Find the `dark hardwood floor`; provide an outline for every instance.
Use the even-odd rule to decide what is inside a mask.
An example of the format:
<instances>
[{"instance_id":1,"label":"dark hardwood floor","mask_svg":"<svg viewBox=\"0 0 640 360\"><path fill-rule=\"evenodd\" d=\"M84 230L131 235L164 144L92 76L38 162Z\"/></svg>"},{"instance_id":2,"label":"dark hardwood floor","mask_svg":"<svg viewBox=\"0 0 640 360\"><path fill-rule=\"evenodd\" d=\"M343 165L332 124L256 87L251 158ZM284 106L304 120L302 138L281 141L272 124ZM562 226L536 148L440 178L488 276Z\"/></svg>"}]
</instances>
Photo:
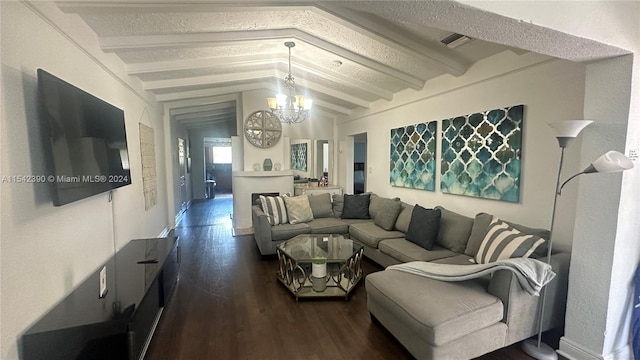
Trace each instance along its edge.
<instances>
[{"instance_id":1,"label":"dark hardwood floor","mask_svg":"<svg viewBox=\"0 0 640 360\"><path fill-rule=\"evenodd\" d=\"M414 359L382 326L371 322L366 305L366 293L363 283L357 286L347 302L342 299L296 301L292 294L279 283L275 276L277 264L275 257L261 257L252 236L232 236L230 214L232 210L231 196L218 195L215 199L194 202L175 231L180 237L182 260L179 283L171 301L164 311L146 355L146 360L189 359ZM515 345L479 358L483 360L530 360ZM363 269L366 274L382 269L368 260L363 262Z\"/></svg>"}]
</instances>

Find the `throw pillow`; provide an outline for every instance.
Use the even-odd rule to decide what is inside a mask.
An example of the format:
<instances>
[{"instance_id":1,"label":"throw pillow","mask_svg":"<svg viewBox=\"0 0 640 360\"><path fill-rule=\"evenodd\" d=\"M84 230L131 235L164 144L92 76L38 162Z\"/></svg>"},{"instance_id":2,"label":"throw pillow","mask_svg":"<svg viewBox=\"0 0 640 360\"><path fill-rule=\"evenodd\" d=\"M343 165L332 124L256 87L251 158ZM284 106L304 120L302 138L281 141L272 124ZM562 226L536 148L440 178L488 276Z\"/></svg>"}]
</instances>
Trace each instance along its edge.
<instances>
[{"instance_id":1,"label":"throw pillow","mask_svg":"<svg viewBox=\"0 0 640 360\"><path fill-rule=\"evenodd\" d=\"M516 223L511 222L506 220L507 224L508 224L524 234L529 234L538 236L545 240L543 244L535 249L534 253L531 257L535 258L544 257L547 255L548 245L548 241L550 237L550 231L545 229L532 228Z\"/></svg>"},{"instance_id":2,"label":"throw pillow","mask_svg":"<svg viewBox=\"0 0 640 360\"><path fill-rule=\"evenodd\" d=\"M406 233L408 230L408 226L409 226L413 209L414 206L408 204L404 202L401 202L401 210L396 221L395 228L399 231Z\"/></svg>"},{"instance_id":3,"label":"throw pillow","mask_svg":"<svg viewBox=\"0 0 640 360\"><path fill-rule=\"evenodd\" d=\"M268 221L272 225L284 224L288 223L287 211L285 205L283 198L279 196L275 197L266 197L260 194L259 198L263 211L267 216Z\"/></svg>"},{"instance_id":4,"label":"throw pillow","mask_svg":"<svg viewBox=\"0 0 640 360\"><path fill-rule=\"evenodd\" d=\"M482 212L476 215L473 225L472 230L467 246L464 253L469 256L475 257L482 242L493 219L493 215ZM550 238L550 231L545 229L532 228L505 220L505 222L519 231L525 234L535 235L544 239L546 241L541 246L537 247L531 257L536 258L547 256L548 239Z\"/></svg>"},{"instance_id":5,"label":"throw pillow","mask_svg":"<svg viewBox=\"0 0 640 360\"><path fill-rule=\"evenodd\" d=\"M428 250L431 250L437 238L440 220L441 218L441 209L427 209L416 204L413 208L408 229L405 235L406 239Z\"/></svg>"},{"instance_id":6,"label":"throw pillow","mask_svg":"<svg viewBox=\"0 0 640 360\"><path fill-rule=\"evenodd\" d=\"M309 195L308 199L313 215L313 219L321 218L334 217L331 200L331 194L327 193L322 194L314 195Z\"/></svg>"},{"instance_id":7,"label":"throw pillow","mask_svg":"<svg viewBox=\"0 0 640 360\"><path fill-rule=\"evenodd\" d=\"M543 246L545 240L538 236L524 234L519 231L504 221L494 217L475 257L476 264L484 264L510 258L525 257L529 257L539 246Z\"/></svg>"},{"instance_id":8,"label":"throw pillow","mask_svg":"<svg viewBox=\"0 0 640 360\"><path fill-rule=\"evenodd\" d=\"M374 219L374 223L380 227L384 229L389 231L393 230L395 224L399 214L402 209L401 201L398 199L390 199L384 198L381 202L378 209L377 214Z\"/></svg>"},{"instance_id":9,"label":"throw pillow","mask_svg":"<svg viewBox=\"0 0 640 360\"><path fill-rule=\"evenodd\" d=\"M336 218L340 218L342 217L344 202L344 197L343 195L333 194L332 197L332 206L335 219Z\"/></svg>"},{"instance_id":10,"label":"throw pillow","mask_svg":"<svg viewBox=\"0 0 640 360\"><path fill-rule=\"evenodd\" d=\"M395 200L400 201L400 198L397 197L393 198L389 198L381 197L374 193L369 193L370 195L369 214L370 218L371 218L375 219L377 215L382 209L382 208L387 200Z\"/></svg>"},{"instance_id":11,"label":"throw pillow","mask_svg":"<svg viewBox=\"0 0 640 360\"><path fill-rule=\"evenodd\" d=\"M441 219L437 238L437 242L444 247L457 253L463 254L466 248L471 232L474 220L473 219L446 209L440 206L435 207L441 210Z\"/></svg>"},{"instance_id":12,"label":"throw pillow","mask_svg":"<svg viewBox=\"0 0 640 360\"><path fill-rule=\"evenodd\" d=\"M475 257L482 242L485 236L489 226L493 219L493 215L482 212L477 214L476 215L473 224L472 229L466 248L464 252L467 256Z\"/></svg>"},{"instance_id":13,"label":"throw pillow","mask_svg":"<svg viewBox=\"0 0 640 360\"><path fill-rule=\"evenodd\" d=\"M290 224L306 223L313 220L313 214L309 202L307 195L299 195L301 196L287 197L284 198L284 202L285 202Z\"/></svg>"},{"instance_id":14,"label":"throw pillow","mask_svg":"<svg viewBox=\"0 0 640 360\"><path fill-rule=\"evenodd\" d=\"M356 195L344 195L344 201L343 212L341 218L346 219L370 219L369 212L370 198L370 194L360 194Z\"/></svg>"},{"instance_id":15,"label":"throw pillow","mask_svg":"<svg viewBox=\"0 0 640 360\"><path fill-rule=\"evenodd\" d=\"M369 210L368 208L370 218L376 219L375 218L375 216L379 210L382 204L382 202L385 198L380 197L376 194L369 191L370 197Z\"/></svg>"}]
</instances>

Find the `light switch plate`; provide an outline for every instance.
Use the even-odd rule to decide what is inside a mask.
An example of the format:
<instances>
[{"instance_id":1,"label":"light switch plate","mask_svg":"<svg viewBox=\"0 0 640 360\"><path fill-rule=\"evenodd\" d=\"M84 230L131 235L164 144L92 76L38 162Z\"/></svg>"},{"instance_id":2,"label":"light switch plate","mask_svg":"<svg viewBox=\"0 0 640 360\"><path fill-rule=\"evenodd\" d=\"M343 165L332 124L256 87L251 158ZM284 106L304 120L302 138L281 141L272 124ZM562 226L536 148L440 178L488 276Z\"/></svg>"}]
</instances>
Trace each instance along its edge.
<instances>
[{"instance_id":1,"label":"light switch plate","mask_svg":"<svg viewBox=\"0 0 640 360\"><path fill-rule=\"evenodd\" d=\"M106 295L107 291L107 277L106 266L103 266L103 267L100 272L100 280L99 289L100 287L99 294L99 298L103 298Z\"/></svg>"}]
</instances>

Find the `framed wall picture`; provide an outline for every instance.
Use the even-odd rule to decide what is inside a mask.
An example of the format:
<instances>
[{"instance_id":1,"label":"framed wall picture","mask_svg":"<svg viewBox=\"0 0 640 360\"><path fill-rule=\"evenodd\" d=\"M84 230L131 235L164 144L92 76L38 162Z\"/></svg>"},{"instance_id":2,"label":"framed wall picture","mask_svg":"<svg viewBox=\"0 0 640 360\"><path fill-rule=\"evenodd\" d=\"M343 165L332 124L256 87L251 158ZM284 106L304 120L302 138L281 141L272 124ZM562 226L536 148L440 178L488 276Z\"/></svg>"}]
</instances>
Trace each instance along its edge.
<instances>
[{"instance_id":1,"label":"framed wall picture","mask_svg":"<svg viewBox=\"0 0 640 360\"><path fill-rule=\"evenodd\" d=\"M307 172L308 162L308 154L307 143L297 143L290 145L291 149L291 161L290 165L292 170L298 170L303 172Z\"/></svg>"},{"instance_id":2,"label":"framed wall picture","mask_svg":"<svg viewBox=\"0 0 640 360\"><path fill-rule=\"evenodd\" d=\"M433 191L435 190L436 143L437 121L433 121L426 123L422 123L391 129L390 140L390 184L394 186Z\"/></svg>"},{"instance_id":3,"label":"framed wall picture","mask_svg":"<svg viewBox=\"0 0 640 360\"><path fill-rule=\"evenodd\" d=\"M452 194L476 197L511 202L519 202L520 196L520 184L523 120L524 122L524 105L518 105L498 109L490 110L443 120L441 135L442 146L440 187L442 192Z\"/></svg>"}]
</instances>

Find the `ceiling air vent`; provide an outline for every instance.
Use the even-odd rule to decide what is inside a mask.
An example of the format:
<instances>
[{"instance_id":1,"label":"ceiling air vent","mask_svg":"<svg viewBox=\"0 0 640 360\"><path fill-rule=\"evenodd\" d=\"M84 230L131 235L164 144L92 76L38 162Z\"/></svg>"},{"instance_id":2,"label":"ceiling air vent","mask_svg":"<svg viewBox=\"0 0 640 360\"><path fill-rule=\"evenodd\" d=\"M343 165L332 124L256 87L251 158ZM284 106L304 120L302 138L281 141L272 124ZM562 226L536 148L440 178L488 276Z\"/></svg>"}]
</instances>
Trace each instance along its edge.
<instances>
[{"instance_id":1,"label":"ceiling air vent","mask_svg":"<svg viewBox=\"0 0 640 360\"><path fill-rule=\"evenodd\" d=\"M464 35L456 33L454 33L450 35L439 41L450 48L455 48L460 46L466 43L471 40L470 38Z\"/></svg>"}]
</instances>

